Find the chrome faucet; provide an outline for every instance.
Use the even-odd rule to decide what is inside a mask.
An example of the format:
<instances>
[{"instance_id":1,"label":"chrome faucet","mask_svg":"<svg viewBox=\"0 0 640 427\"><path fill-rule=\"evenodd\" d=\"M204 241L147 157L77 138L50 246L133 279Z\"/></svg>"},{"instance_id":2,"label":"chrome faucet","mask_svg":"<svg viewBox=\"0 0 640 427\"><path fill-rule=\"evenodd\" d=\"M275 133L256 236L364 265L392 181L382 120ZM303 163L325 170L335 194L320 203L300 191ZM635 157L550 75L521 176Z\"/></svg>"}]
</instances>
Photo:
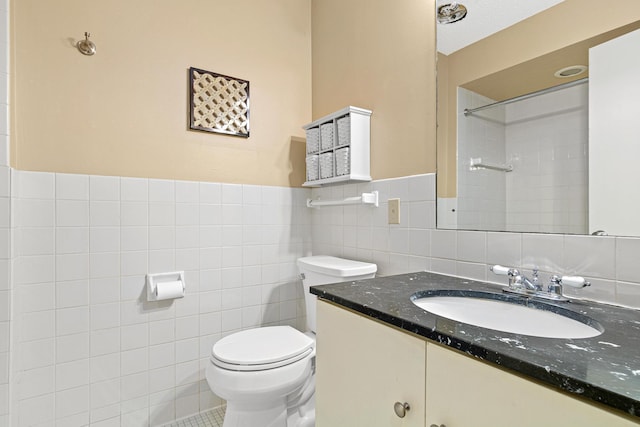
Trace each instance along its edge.
<instances>
[{"instance_id":1,"label":"chrome faucet","mask_svg":"<svg viewBox=\"0 0 640 427\"><path fill-rule=\"evenodd\" d=\"M563 284L577 288L587 287L591 285L583 277L575 276L563 276L553 275L550 280L547 290L545 291L539 281L538 267L533 268L532 278L530 279L520 273L520 271L514 268L504 267L499 265L495 265L489 268L494 273L498 275L507 275L509 279L508 286L503 289L503 291L513 293L537 297L562 302L569 301L569 299L563 295Z\"/></svg>"},{"instance_id":2,"label":"chrome faucet","mask_svg":"<svg viewBox=\"0 0 640 427\"><path fill-rule=\"evenodd\" d=\"M521 275L516 277L516 285L522 285L526 290L533 291L542 291L542 287L539 283L538 269L539 268L535 267L532 272L532 278L531 280L525 276Z\"/></svg>"},{"instance_id":3,"label":"chrome faucet","mask_svg":"<svg viewBox=\"0 0 640 427\"><path fill-rule=\"evenodd\" d=\"M533 270L532 279L527 278L525 275L521 274L518 269L505 267L499 265L495 265L489 268L493 272L498 275L507 275L509 279L508 288L515 290L521 290L538 291L543 289L538 282L538 270L537 268Z\"/></svg>"}]
</instances>

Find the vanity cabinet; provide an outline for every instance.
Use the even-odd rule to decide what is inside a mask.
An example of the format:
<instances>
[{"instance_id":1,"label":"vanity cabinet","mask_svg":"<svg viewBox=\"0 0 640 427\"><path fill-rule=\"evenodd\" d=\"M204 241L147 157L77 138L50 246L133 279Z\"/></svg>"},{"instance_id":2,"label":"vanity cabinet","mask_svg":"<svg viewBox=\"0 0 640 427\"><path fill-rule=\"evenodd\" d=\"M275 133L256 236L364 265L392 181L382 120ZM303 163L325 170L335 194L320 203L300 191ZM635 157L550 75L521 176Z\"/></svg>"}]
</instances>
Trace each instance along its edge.
<instances>
[{"instance_id":1,"label":"vanity cabinet","mask_svg":"<svg viewBox=\"0 0 640 427\"><path fill-rule=\"evenodd\" d=\"M363 426L372 427L403 426L489 427L588 426L608 427L639 426L637 422L485 363L330 303L318 301L317 322L316 427L346 427ZM410 409L404 418L397 417L392 406L396 401L409 403Z\"/></svg>"},{"instance_id":2,"label":"vanity cabinet","mask_svg":"<svg viewBox=\"0 0 640 427\"><path fill-rule=\"evenodd\" d=\"M401 332L325 302L317 301L316 427L373 427L377 426L406 427L423 427L425 417L425 342L421 339ZM396 416L393 406L395 402L410 403L410 408L403 419Z\"/></svg>"},{"instance_id":3,"label":"vanity cabinet","mask_svg":"<svg viewBox=\"0 0 640 427\"><path fill-rule=\"evenodd\" d=\"M426 384L426 425L437 424L449 427L484 426L500 427L579 426L610 427L639 426L632 421L568 395L473 359L436 344L427 343Z\"/></svg>"}]
</instances>

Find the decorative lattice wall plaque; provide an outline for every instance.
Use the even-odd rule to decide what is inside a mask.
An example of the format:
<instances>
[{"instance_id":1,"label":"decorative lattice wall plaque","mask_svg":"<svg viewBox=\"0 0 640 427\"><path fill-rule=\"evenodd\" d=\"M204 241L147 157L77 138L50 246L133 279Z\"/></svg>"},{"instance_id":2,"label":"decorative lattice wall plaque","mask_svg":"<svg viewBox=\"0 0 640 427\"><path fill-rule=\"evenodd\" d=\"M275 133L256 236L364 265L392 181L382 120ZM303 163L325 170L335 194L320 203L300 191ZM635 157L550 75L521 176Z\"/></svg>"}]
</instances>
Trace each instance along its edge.
<instances>
[{"instance_id":1,"label":"decorative lattice wall plaque","mask_svg":"<svg viewBox=\"0 0 640 427\"><path fill-rule=\"evenodd\" d=\"M189 71L190 79L190 129L221 133L249 138L249 81L239 79L191 67Z\"/></svg>"}]
</instances>

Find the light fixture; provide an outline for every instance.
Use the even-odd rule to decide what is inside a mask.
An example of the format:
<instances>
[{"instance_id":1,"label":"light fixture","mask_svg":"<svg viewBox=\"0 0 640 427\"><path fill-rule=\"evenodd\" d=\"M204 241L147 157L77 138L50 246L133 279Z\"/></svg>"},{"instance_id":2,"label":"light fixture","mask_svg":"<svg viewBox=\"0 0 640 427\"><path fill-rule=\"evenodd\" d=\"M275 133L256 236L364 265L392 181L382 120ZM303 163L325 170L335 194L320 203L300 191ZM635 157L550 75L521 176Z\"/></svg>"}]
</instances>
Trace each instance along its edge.
<instances>
[{"instance_id":1,"label":"light fixture","mask_svg":"<svg viewBox=\"0 0 640 427\"><path fill-rule=\"evenodd\" d=\"M78 41L76 44L77 49L83 54L89 56L94 55L96 52L96 46L93 42L89 40L90 35L88 32L84 32L85 38L86 39Z\"/></svg>"},{"instance_id":2,"label":"light fixture","mask_svg":"<svg viewBox=\"0 0 640 427\"><path fill-rule=\"evenodd\" d=\"M576 76L582 74L587 71L587 66L581 65L573 65L561 69L555 72L554 76L558 78L568 78Z\"/></svg>"},{"instance_id":3,"label":"light fixture","mask_svg":"<svg viewBox=\"0 0 640 427\"><path fill-rule=\"evenodd\" d=\"M442 5L437 8L437 21L441 24L448 24L456 22L462 20L467 14L467 10L465 6L456 2L451 3Z\"/></svg>"}]
</instances>

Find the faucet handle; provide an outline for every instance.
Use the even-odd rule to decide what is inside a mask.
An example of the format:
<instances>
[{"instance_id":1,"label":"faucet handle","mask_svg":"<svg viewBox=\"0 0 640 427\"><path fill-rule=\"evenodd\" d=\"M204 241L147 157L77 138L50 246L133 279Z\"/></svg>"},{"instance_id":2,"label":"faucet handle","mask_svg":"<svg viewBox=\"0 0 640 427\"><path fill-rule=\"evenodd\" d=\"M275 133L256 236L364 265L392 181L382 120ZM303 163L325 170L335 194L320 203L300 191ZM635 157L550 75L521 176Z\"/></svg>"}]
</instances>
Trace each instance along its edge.
<instances>
[{"instance_id":1,"label":"faucet handle","mask_svg":"<svg viewBox=\"0 0 640 427\"><path fill-rule=\"evenodd\" d=\"M563 295L562 286L561 281L562 283L562 280L560 276L556 275L551 276L548 288L548 292L554 294L561 296Z\"/></svg>"},{"instance_id":2,"label":"faucet handle","mask_svg":"<svg viewBox=\"0 0 640 427\"><path fill-rule=\"evenodd\" d=\"M565 285L577 288L581 288L586 287L591 285L591 283L587 281L582 277L578 276L562 276L560 279L562 285Z\"/></svg>"},{"instance_id":3,"label":"faucet handle","mask_svg":"<svg viewBox=\"0 0 640 427\"><path fill-rule=\"evenodd\" d=\"M490 272L491 270L494 274L499 275L517 276L520 274L518 270L513 268L501 266L502 265L495 265L491 267L490 268Z\"/></svg>"},{"instance_id":4,"label":"faucet handle","mask_svg":"<svg viewBox=\"0 0 640 427\"><path fill-rule=\"evenodd\" d=\"M491 267L490 266L490 271L497 275L508 275L509 269L510 268L499 265L495 265Z\"/></svg>"},{"instance_id":5,"label":"faucet handle","mask_svg":"<svg viewBox=\"0 0 640 427\"><path fill-rule=\"evenodd\" d=\"M521 285L522 278L519 271L514 268L505 267L500 265L495 265L489 268L494 274L499 275L504 275L508 276L508 286L511 290Z\"/></svg>"},{"instance_id":6,"label":"faucet handle","mask_svg":"<svg viewBox=\"0 0 640 427\"><path fill-rule=\"evenodd\" d=\"M563 276L553 275L550 280L548 288L548 292L561 296L563 296L563 285L569 286L577 288L581 288L586 287L591 285L591 283L587 281L582 277L578 276Z\"/></svg>"},{"instance_id":7,"label":"faucet handle","mask_svg":"<svg viewBox=\"0 0 640 427\"><path fill-rule=\"evenodd\" d=\"M550 284L554 284L558 285L561 284L561 277L557 275L552 275L550 279Z\"/></svg>"}]
</instances>

